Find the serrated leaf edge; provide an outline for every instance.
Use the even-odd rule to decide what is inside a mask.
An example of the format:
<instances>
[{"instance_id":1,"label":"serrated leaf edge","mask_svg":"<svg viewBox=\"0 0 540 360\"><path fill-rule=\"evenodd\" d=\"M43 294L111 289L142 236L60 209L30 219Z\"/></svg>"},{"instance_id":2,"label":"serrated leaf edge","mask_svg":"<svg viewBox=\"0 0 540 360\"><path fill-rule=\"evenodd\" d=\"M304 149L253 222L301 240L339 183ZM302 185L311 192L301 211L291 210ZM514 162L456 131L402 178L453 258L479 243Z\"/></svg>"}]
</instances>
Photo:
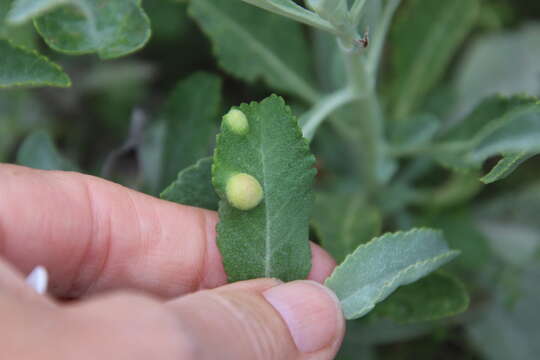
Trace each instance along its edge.
<instances>
[{"instance_id":1,"label":"serrated leaf edge","mask_svg":"<svg viewBox=\"0 0 540 360\"><path fill-rule=\"evenodd\" d=\"M356 312L351 316L346 315L349 320L354 319L363 315L374 307L376 303L382 301L381 296L385 288L392 286L399 277L414 267L437 261L445 257L450 257L445 263L451 260L460 254L460 251L448 249L448 251L435 257L420 261L410 265L400 271L382 286L381 290L373 303ZM354 257L359 252L381 241L384 241L392 237L396 237L400 235L410 236L416 233L427 232L431 232L442 238L442 231L429 228L421 227L406 231L399 231L385 234L381 236L373 238L372 240L364 244L359 245L354 252L348 255L340 265L338 265L331 275L326 279L325 284L326 285L331 282L340 267L348 262L349 258ZM340 299L340 303L346 301L345 299Z\"/></svg>"},{"instance_id":2,"label":"serrated leaf edge","mask_svg":"<svg viewBox=\"0 0 540 360\"><path fill-rule=\"evenodd\" d=\"M70 77L66 74L61 66L51 61L50 59L34 50L25 47L17 44L8 39L0 39L0 41L6 41L11 47L31 55L35 56L60 72L66 83L40 82L31 81L27 82L18 82L12 83L8 85L1 85L0 83L0 88L6 88L20 86L52 86L56 87L67 88L71 86L72 84Z\"/></svg>"},{"instance_id":3,"label":"serrated leaf edge","mask_svg":"<svg viewBox=\"0 0 540 360\"><path fill-rule=\"evenodd\" d=\"M152 32L150 19L142 7L141 0L136 0L134 4L138 9L145 22L148 24L148 30L146 31L144 39L136 46L124 52L118 52L113 55L103 55L105 53L99 45L91 50L69 50L63 49L57 46L52 42L49 41L43 34L38 24L37 17L33 18L33 23L34 27L46 44L52 49L61 53L72 55L83 55L96 53L103 60L108 60L129 55L139 50L145 46L151 38ZM65 3L61 5L69 4L77 6L77 3Z\"/></svg>"},{"instance_id":4,"label":"serrated leaf edge","mask_svg":"<svg viewBox=\"0 0 540 360\"><path fill-rule=\"evenodd\" d=\"M184 175L187 170L196 169L200 169L203 161L206 161L213 158L210 156L199 159L195 164L194 164L185 168L178 172L176 180L174 181L161 192L159 196L162 199L167 199L167 197L166 193L167 193L173 188L180 184L184 184Z\"/></svg>"},{"instance_id":5,"label":"serrated leaf edge","mask_svg":"<svg viewBox=\"0 0 540 360\"><path fill-rule=\"evenodd\" d=\"M365 314L369 311L374 308L377 303L387 298L387 296L383 296L384 291L389 288L393 287L400 277L405 274L409 272L413 269L427 264L441 262L441 265L445 264L453 259L462 252L458 250L449 250L444 253L434 257L424 260L412 264L400 271L393 277L388 281L387 281L381 286L380 290L372 302L359 310L353 313L352 315L346 314L348 320L355 319ZM348 298L347 299L339 300L343 303L346 302ZM419 277L421 278L429 274L424 274L426 275ZM359 292L362 290L358 290L355 294ZM401 284L406 285L407 283Z\"/></svg>"},{"instance_id":6,"label":"serrated leaf edge","mask_svg":"<svg viewBox=\"0 0 540 360\"><path fill-rule=\"evenodd\" d=\"M348 261L350 257L354 257L356 254L364 249L369 247L379 242L391 237L395 237L399 235L403 235L408 236L411 234L428 231L428 232L432 232L438 234L438 236L442 236L442 231L430 228L424 227L415 228L410 230L402 230L394 232L390 232L382 235L382 236L375 237L367 243L361 244L350 254L348 254L342 263L338 265L336 269L343 265ZM330 281L333 277L336 272L335 270L330 277L325 281Z\"/></svg>"},{"instance_id":7,"label":"serrated leaf edge","mask_svg":"<svg viewBox=\"0 0 540 360\"><path fill-rule=\"evenodd\" d=\"M525 158L530 154L526 151L523 151L518 153L512 154L504 154L503 157L506 158L509 156L513 156L514 157L512 161L505 164L505 166L500 166L498 162L489 172L480 179L481 182L485 184L491 184L499 180L507 175L507 171L519 163L527 160ZM504 161L506 159L501 159L500 162Z\"/></svg>"}]
</instances>

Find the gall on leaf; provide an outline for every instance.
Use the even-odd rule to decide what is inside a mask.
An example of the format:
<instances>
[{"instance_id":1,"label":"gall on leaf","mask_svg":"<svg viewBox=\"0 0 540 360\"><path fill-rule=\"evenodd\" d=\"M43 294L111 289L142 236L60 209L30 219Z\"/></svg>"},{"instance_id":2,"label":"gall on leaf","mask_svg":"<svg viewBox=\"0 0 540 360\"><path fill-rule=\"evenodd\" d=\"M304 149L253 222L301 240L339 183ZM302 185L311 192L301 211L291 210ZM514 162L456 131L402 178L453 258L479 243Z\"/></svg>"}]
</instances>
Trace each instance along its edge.
<instances>
[{"instance_id":1,"label":"gall on leaf","mask_svg":"<svg viewBox=\"0 0 540 360\"><path fill-rule=\"evenodd\" d=\"M241 111L237 109L231 109L227 114L223 116L223 120L227 127L234 133L238 135L246 135L249 131L249 125L248 120L245 114Z\"/></svg>"},{"instance_id":2,"label":"gall on leaf","mask_svg":"<svg viewBox=\"0 0 540 360\"><path fill-rule=\"evenodd\" d=\"M263 190L260 184L253 176L244 173L240 173L230 177L226 184L226 198L231 205L237 209L246 211L254 208L261 203L264 196Z\"/></svg>"}]
</instances>

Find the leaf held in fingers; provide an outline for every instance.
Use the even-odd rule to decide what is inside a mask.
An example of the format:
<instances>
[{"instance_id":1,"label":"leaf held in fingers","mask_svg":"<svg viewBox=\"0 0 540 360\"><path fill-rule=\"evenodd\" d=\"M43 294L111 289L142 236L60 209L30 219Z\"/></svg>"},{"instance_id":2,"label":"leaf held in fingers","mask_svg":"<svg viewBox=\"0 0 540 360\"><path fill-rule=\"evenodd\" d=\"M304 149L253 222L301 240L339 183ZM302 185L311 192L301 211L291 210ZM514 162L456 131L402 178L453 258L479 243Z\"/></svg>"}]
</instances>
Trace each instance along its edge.
<instances>
[{"instance_id":1,"label":"leaf held in fingers","mask_svg":"<svg viewBox=\"0 0 540 360\"><path fill-rule=\"evenodd\" d=\"M9 41L0 39L0 88L18 86L48 86L67 87L71 85L70 79L62 70L59 66L51 62L45 57L40 55L35 51L26 49L13 44Z\"/></svg>"},{"instance_id":2,"label":"leaf held in fingers","mask_svg":"<svg viewBox=\"0 0 540 360\"><path fill-rule=\"evenodd\" d=\"M103 59L115 58L129 54L143 47L149 39L151 34L150 23L148 17L141 6L141 0L121 0L109 1L80 0L67 3L48 12L35 20L35 27L48 45L58 51L73 54L97 53Z\"/></svg>"},{"instance_id":3,"label":"leaf held in fingers","mask_svg":"<svg viewBox=\"0 0 540 360\"><path fill-rule=\"evenodd\" d=\"M211 177L212 157L200 159L195 165L190 166L179 172L177 179L161 193L160 197L163 199L185 205L198 207L217 211L219 199L212 185Z\"/></svg>"},{"instance_id":4,"label":"leaf held in fingers","mask_svg":"<svg viewBox=\"0 0 540 360\"><path fill-rule=\"evenodd\" d=\"M219 206L220 222L217 227L219 247L223 257L224 266L230 281L235 281L265 277L272 277L287 281L306 278L311 268L311 256L308 238L309 219L314 198L312 188L315 172L314 166L315 160L302 136L296 119L280 97L274 95L259 103L243 104L236 110L243 113L249 124L248 131L239 133L227 120L223 121L214 156L214 163L212 171L214 187L222 199Z\"/></svg>"},{"instance_id":5,"label":"leaf held in fingers","mask_svg":"<svg viewBox=\"0 0 540 360\"><path fill-rule=\"evenodd\" d=\"M324 284L334 291L340 300L344 314L347 319L355 319L363 316L372 310L377 303L385 299L400 286L409 284L425 276L456 257L460 252L450 250L444 240L441 232L429 229L414 229L407 232L390 233L374 239L368 243L358 247L353 254L349 255L342 264L338 266Z\"/></svg>"}]
</instances>

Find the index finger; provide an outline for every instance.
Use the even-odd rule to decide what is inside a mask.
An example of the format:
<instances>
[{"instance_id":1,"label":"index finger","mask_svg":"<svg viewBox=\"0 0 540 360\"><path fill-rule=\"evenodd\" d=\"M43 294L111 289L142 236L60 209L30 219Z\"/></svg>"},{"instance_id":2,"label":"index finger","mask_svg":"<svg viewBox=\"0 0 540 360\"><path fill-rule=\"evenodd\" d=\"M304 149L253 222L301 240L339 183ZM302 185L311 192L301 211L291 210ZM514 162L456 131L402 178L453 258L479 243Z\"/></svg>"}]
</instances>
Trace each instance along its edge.
<instances>
[{"instance_id":1,"label":"index finger","mask_svg":"<svg viewBox=\"0 0 540 360\"><path fill-rule=\"evenodd\" d=\"M218 220L215 212L166 202L95 177L75 173L33 170L13 165L0 165L0 254L22 271L27 272L37 265L44 265L49 271L51 280L50 289L54 295L76 297L97 291L126 288L146 291L164 297L173 297L204 288L212 288L225 284L226 280L221 257L215 242L215 226ZM328 276L335 264L331 257L317 246L312 245L313 267L310 278L321 282Z\"/></svg>"}]
</instances>

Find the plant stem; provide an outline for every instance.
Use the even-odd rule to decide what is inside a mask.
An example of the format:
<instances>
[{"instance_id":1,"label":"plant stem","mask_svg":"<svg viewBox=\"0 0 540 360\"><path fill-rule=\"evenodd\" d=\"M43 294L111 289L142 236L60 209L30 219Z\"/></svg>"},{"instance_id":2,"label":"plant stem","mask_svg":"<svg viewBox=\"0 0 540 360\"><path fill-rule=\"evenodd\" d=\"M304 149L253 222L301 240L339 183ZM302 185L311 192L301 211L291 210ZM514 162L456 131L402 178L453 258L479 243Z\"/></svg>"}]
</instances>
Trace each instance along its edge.
<instances>
[{"instance_id":1,"label":"plant stem","mask_svg":"<svg viewBox=\"0 0 540 360\"><path fill-rule=\"evenodd\" d=\"M358 143L359 149L359 153L362 159L361 164L361 168L367 190L369 194L373 195L381 185L382 180L380 176L384 158L385 144L383 123L384 125L384 120L378 97L375 92L374 83L374 76L367 71L366 63L358 51L350 51L343 49L348 75L349 85L358 95L359 99L355 102L358 106L359 112L359 119L354 125L357 129L360 142Z\"/></svg>"}]
</instances>

